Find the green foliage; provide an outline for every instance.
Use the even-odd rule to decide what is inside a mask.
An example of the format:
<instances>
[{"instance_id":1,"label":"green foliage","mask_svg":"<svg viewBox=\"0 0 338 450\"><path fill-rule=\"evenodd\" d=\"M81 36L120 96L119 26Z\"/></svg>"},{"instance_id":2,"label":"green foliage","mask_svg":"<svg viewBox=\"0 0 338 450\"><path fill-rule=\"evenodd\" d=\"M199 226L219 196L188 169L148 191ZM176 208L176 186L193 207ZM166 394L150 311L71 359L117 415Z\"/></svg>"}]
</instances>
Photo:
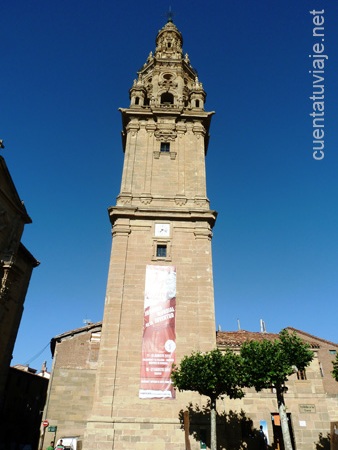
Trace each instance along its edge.
<instances>
[{"instance_id":1,"label":"green foliage","mask_svg":"<svg viewBox=\"0 0 338 450\"><path fill-rule=\"evenodd\" d=\"M187 390L196 391L200 394L210 397L213 401L222 395L226 395L232 398L242 398L244 394L240 386L243 386L242 379L242 371L241 358L230 350L223 352L217 349L205 353L195 352L190 355L183 358L179 367L174 365L171 377L173 383L180 391Z\"/></svg>"},{"instance_id":2,"label":"green foliage","mask_svg":"<svg viewBox=\"0 0 338 450\"><path fill-rule=\"evenodd\" d=\"M338 354L336 354L336 357L334 361L332 362L333 366L333 371L331 372L333 377L334 377L334 378L338 383Z\"/></svg>"},{"instance_id":3,"label":"green foliage","mask_svg":"<svg viewBox=\"0 0 338 450\"><path fill-rule=\"evenodd\" d=\"M310 349L309 345L301 340L295 333L291 334L284 330L279 335L279 339L272 341L267 340L259 341L249 341L243 344L241 351L241 357L243 358L244 372L244 382L246 386L254 386L257 392L264 388L274 387L279 388L284 385L290 375L296 370L304 370L310 363L313 358L313 353Z\"/></svg>"}]
</instances>

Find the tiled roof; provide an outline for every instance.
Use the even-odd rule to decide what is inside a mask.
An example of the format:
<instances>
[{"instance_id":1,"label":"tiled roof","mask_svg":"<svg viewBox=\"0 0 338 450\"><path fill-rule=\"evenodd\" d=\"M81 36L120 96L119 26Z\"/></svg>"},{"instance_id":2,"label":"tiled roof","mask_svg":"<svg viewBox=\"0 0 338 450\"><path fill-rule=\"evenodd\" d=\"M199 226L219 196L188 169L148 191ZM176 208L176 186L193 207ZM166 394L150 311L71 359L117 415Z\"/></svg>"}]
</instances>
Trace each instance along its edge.
<instances>
[{"instance_id":1,"label":"tiled roof","mask_svg":"<svg viewBox=\"0 0 338 450\"><path fill-rule=\"evenodd\" d=\"M54 358L54 354L56 343L61 341L66 338L73 337L74 335L82 333L87 332L96 328L102 329L102 322L97 322L95 323L90 323L83 327L76 329L71 330L58 335L51 339L50 344L51 351L52 355Z\"/></svg>"},{"instance_id":2,"label":"tiled roof","mask_svg":"<svg viewBox=\"0 0 338 450\"><path fill-rule=\"evenodd\" d=\"M279 338L278 334L262 332L252 332L244 330L237 331L216 331L216 341L218 346L240 347L244 342L249 341L261 341L265 339L268 340L274 340Z\"/></svg>"},{"instance_id":3,"label":"tiled roof","mask_svg":"<svg viewBox=\"0 0 338 450\"><path fill-rule=\"evenodd\" d=\"M335 346L336 348L338 345L338 343L334 343L334 342L323 339L305 332L292 327L285 328L291 332L296 332L296 334L305 336L306 337L311 339L312 340L317 341L317 340L324 343Z\"/></svg>"},{"instance_id":4,"label":"tiled roof","mask_svg":"<svg viewBox=\"0 0 338 450\"><path fill-rule=\"evenodd\" d=\"M38 371L37 370L29 367L28 365L24 365L18 364L11 367L13 368L21 371L28 372L34 374Z\"/></svg>"},{"instance_id":5,"label":"tiled roof","mask_svg":"<svg viewBox=\"0 0 338 450\"><path fill-rule=\"evenodd\" d=\"M216 340L217 346L227 346L231 348L239 348L244 342L249 341L257 341L268 340L272 341L279 338L279 334L263 332L252 332L244 330L237 331L220 331L216 332ZM314 340L310 341L306 340L312 348L319 348L319 343ZM303 333L297 330L288 327L288 330L296 332L298 336Z\"/></svg>"},{"instance_id":6,"label":"tiled roof","mask_svg":"<svg viewBox=\"0 0 338 450\"><path fill-rule=\"evenodd\" d=\"M90 330L97 327L101 327L102 326L102 322L98 322L94 323L88 323L86 326L68 331L58 335L53 338L53 339L58 340L60 340L66 337L73 336L73 335L89 331Z\"/></svg>"}]
</instances>

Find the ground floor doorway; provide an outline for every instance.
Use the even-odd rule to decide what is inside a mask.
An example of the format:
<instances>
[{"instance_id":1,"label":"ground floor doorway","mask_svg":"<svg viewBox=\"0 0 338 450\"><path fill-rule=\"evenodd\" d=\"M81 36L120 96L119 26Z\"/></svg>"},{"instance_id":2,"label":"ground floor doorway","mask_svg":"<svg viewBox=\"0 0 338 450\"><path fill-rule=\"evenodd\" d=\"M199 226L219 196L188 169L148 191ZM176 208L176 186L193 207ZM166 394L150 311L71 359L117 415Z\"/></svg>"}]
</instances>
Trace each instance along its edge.
<instances>
[{"instance_id":1,"label":"ground floor doorway","mask_svg":"<svg viewBox=\"0 0 338 450\"><path fill-rule=\"evenodd\" d=\"M271 413L271 419L272 423L274 448L276 450L285 450L283 439L281 426L279 413ZM294 436L292 426L291 413L287 413L287 416L289 428L291 439L292 445L295 450L296 446L295 448Z\"/></svg>"}]
</instances>

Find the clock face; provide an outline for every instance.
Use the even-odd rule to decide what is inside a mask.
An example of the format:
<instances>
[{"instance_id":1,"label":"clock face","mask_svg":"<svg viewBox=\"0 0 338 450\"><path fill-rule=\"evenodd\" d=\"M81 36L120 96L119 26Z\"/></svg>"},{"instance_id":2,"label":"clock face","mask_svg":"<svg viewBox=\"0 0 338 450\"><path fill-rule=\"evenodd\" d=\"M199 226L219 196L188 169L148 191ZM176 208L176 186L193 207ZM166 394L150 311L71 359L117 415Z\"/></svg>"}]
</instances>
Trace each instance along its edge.
<instances>
[{"instance_id":1,"label":"clock face","mask_svg":"<svg viewBox=\"0 0 338 450\"><path fill-rule=\"evenodd\" d=\"M155 236L158 237L169 237L170 235L170 224L166 223L164 224L160 223L156 223L155 226Z\"/></svg>"}]
</instances>

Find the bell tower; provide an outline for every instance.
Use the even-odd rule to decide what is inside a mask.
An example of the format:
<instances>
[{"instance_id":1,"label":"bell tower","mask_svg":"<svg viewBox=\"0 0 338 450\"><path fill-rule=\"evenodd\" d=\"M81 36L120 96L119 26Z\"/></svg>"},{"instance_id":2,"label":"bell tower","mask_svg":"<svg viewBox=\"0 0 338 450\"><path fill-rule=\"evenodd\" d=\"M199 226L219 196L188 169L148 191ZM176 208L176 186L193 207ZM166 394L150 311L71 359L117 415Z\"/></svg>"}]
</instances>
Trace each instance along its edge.
<instances>
[{"instance_id":1,"label":"bell tower","mask_svg":"<svg viewBox=\"0 0 338 450\"><path fill-rule=\"evenodd\" d=\"M189 401L199 402L199 397L192 394L175 392L171 384L170 375L172 364L193 351L206 351L215 347L215 327L211 245L212 229L216 219L216 212L211 210L206 192L205 158L208 146L210 121L213 113L204 110L206 94L187 55L182 52L183 39L178 29L170 19L157 34L155 53L151 52L130 88L130 108L121 108L124 160L121 187L115 206L109 208L113 238L93 408L88 420L84 444L84 450L176 449L185 449L184 432L180 429L179 411L185 408Z\"/></svg>"}]
</instances>

